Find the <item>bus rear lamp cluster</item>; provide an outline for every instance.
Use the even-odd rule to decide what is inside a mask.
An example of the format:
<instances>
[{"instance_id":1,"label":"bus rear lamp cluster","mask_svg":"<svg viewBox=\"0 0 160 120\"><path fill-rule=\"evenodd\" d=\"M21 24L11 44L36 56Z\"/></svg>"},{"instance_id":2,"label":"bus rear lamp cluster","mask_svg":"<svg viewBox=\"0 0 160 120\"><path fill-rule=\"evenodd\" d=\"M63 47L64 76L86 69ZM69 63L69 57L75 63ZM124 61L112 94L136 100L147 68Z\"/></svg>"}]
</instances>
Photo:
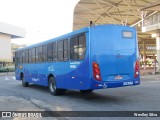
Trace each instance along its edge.
<instances>
[{"instance_id":1,"label":"bus rear lamp cluster","mask_svg":"<svg viewBox=\"0 0 160 120\"><path fill-rule=\"evenodd\" d=\"M139 76L139 69L140 65L139 67L139 61L136 61L135 64L135 71L134 76L135 78Z\"/></svg>"},{"instance_id":2,"label":"bus rear lamp cluster","mask_svg":"<svg viewBox=\"0 0 160 120\"><path fill-rule=\"evenodd\" d=\"M93 72L93 76L95 80L101 81L101 78L99 66L96 62L93 62L92 64Z\"/></svg>"}]
</instances>

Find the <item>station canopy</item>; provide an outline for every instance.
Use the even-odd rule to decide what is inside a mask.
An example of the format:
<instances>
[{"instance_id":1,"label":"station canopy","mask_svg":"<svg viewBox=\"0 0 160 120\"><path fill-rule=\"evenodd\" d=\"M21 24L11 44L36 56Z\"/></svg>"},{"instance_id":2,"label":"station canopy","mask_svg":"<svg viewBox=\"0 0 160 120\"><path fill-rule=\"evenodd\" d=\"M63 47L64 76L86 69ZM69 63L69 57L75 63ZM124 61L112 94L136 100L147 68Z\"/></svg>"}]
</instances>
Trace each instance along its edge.
<instances>
[{"instance_id":1,"label":"station canopy","mask_svg":"<svg viewBox=\"0 0 160 120\"><path fill-rule=\"evenodd\" d=\"M84 27L89 26L91 20L94 25L103 24L115 24L128 25L134 27L136 27L138 32L138 40L148 40L148 42L156 43L155 42L155 40L153 41L153 38L151 38L151 35L147 33L142 33L142 18L144 18L144 19L154 14L158 11L153 10L155 9L147 10L146 9L147 7L156 6L160 3L159 0L158 1L156 0L80 0L78 4L77 4L75 8L74 13L73 30L79 29Z\"/></svg>"}]
</instances>

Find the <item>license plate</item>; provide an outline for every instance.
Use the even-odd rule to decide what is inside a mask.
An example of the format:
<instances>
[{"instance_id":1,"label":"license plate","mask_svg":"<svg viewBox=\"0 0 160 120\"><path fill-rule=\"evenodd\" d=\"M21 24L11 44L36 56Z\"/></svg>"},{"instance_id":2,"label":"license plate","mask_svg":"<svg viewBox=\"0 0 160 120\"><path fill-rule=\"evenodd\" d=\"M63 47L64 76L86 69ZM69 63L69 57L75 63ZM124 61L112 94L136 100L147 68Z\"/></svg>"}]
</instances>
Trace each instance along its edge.
<instances>
[{"instance_id":1,"label":"license plate","mask_svg":"<svg viewBox=\"0 0 160 120\"><path fill-rule=\"evenodd\" d=\"M121 80L122 78L122 76L118 76L120 75L116 76L115 75L115 80Z\"/></svg>"}]
</instances>

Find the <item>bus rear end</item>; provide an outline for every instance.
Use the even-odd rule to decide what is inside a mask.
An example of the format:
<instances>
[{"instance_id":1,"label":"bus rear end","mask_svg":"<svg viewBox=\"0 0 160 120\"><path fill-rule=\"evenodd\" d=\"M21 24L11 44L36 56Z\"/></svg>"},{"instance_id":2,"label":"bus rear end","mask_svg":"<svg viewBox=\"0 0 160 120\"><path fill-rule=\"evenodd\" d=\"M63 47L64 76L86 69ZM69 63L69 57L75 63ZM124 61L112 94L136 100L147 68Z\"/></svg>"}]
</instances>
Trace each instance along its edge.
<instances>
[{"instance_id":1,"label":"bus rear end","mask_svg":"<svg viewBox=\"0 0 160 120\"><path fill-rule=\"evenodd\" d=\"M91 51L91 65L90 63L91 69L91 89L113 88L118 87L129 86L136 85L140 84L140 78L139 67L140 69L138 58L139 56L138 51L138 47L136 31L135 29L127 26L111 25L106 25L104 26L96 26L91 28L90 31Z\"/></svg>"}]
</instances>

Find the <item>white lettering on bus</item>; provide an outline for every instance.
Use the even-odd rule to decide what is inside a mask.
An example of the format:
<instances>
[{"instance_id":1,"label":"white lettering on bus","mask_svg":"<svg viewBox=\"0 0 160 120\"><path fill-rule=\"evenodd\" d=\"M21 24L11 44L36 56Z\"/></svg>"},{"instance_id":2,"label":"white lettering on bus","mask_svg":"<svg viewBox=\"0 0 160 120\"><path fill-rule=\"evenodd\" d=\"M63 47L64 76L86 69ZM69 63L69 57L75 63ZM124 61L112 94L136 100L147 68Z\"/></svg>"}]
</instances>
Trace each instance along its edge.
<instances>
[{"instance_id":1,"label":"white lettering on bus","mask_svg":"<svg viewBox=\"0 0 160 120\"><path fill-rule=\"evenodd\" d=\"M124 87L125 86L129 85L133 85L133 82L123 82Z\"/></svg>"},{"instance_id":2,"label":"white lettering on bus","mask_svg":"<svg viewBox=\"0 0 160 120\"><path fill-rule=\"evenodd\" d=\"M76 68L76 65L70 65L70 68Z\"/></svg>"},{"instance_id":3,"label":"white lettering on bus","mask_svg":"<svg viewBox=\"0 0 160 120\"><path fill-rule=\"evenodd\" d=\"M69 64L78 64L79 66L80 62L72 62Z\"/></svg>"},{"instance_id":4,"label":"white lettering on bus","mask_svg":"<svg viewBox=\"0 0 160 120\"><path fill-rule=\"evenodd\" d=\"M32 81L37 82L39 81L39 78L32 78Z\"/></svg>"},{"instance_id":5,"label":"white lettering on bus","mask_svg":"<svg viewBox=\"0 0 160 120\"><path fill-rule=\"evenodd\" d=\"M53 65L49 67L48 66L48 71L54 71Z\"/></svg>"}]
</instances>

